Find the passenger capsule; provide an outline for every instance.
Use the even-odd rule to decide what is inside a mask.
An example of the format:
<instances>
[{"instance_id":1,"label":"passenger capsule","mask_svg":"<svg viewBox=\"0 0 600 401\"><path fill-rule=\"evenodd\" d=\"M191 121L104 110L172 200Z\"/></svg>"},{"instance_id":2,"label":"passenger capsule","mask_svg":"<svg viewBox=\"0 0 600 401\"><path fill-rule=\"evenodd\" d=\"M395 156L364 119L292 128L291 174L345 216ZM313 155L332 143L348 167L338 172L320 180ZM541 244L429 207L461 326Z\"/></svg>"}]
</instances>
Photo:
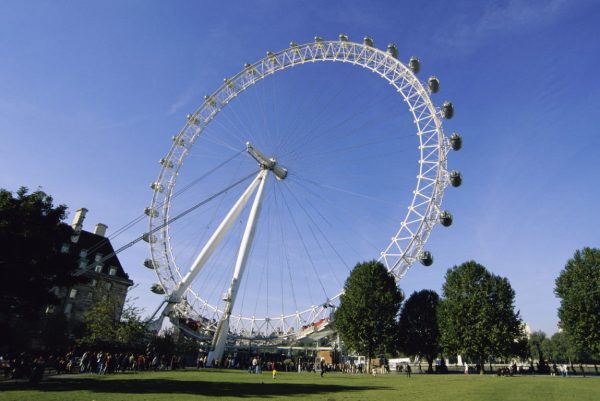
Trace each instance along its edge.
<instances>
[{"instance_id":1,"label":"passenger capsule","mask_svg":"<svg viewBox=\"0 0 600 401\"><path fill-rule=\"evenodd\" d=\"M205 102L211 106L213 106L213 108L216 104L216 102L213 97L209 95L205 95L204 98Z\"/></svg>"},{"instance_id":2,"label":"passenger capsule","mask_svg":"<svg viewBox=\"0 0 600 401\"><path fill-rule=\"evenodd\" d=\"M150 188L155 191L157 191L161 193L165 190L164 189L163 185L159 182L154 182L150 184Z\"/></svg>"},{"instance_id":3,"label":"passenger capsule","mask_svg":"<svg viewBox=\"0 0 600 401\"><path fill-rule=\"evenodd\" d=\"M224 84L230 89L234 89L235 86L233 82L228 78L224 78Z\"/></svg>"},{"instance_id":4,"label":"passenger capsule","mask_svg":"<svg viewBox=\"0 0 600 401\"><path fill-rule=\"evenodd\" d=\"M156 294L162 295L165 294L165 290L164 289L160 284L156 283L151 286L151 291Z\"/></svg>"},{"instance_id":5,"label":"passenger capsule","mask_svg":"<svg viewBox=\"0 0 600 401\"><path fill-rule=\"evenodd\" d=\"M439 220L441 224L445 227L450 227L453 221L453 217L451 213L447 211L443 211L439 216Z\"/></svg>"},{"instance_id":6,"label":"passenger capsule","mask_svg":"<svg viewBox=\"0 0 600 401\"><path fill-rule=\"evenodd\" d=\"M159 161L160 165L166 168L171 168L173 167L173 163L169 160L165 158L161 158Z\"/></svg>"},{"instance_id":7,"label":"passenger capsule","mask_svg":"<svg viewBox=\"0 0 600 401\"><path fill-rule=\"evenodd\" d=\"M442 107L442 111L443 117L447 119L451 119L453 117L454 113L454 108L452 103L448 101L447 101L443 103Z\"/></svg>"},{"instance_id":8,"label":"passenger capsule","mask_svg":"<svg viewBox=\"0 0 600 401\"><path fill-rule=\"evenodd\" d=\"M152 244L156 242L157 239L156 236L148 233L144 233L142 236L142 240L143 240L148 243Z\"/></svg>"},{"instance_id":9,"label":"passenger capsule","mask_svg":"<svg viewBox=\"0 0 600 401\"><path fill-rule=\"evenodd\" d=\"M419 259L420 259L421 264L427 267L432 265L433 261L433 257L432 254L428 251L423 251Z\"/></svg>"},{"instance_id":10,"label":"passenger capsule","mask_svg":"<svg viewBox=\"0 0 600 401\"><path fill-rule=\"evenodd\" d=\"M155 265L153 261L150 259L145 259L143 263L144 266L150 269L155 269Z\"/></svg>"},{"instance_id":11,"label":"passenger capsule","mask_svg":"<svg viewBox=\"0 0 600 401\"><path fill-rule=\"evenodd\" d=\"M392 57L397 59L398 57L398 51L396 46L394 43L390 43L387 48L387 51Z\"/></svg>"},{"instance_id":12,"label":"passenger capsule","mask_svg":"<svg viewBox=\"0 0 600 401\"><path fill-rule=\"evenodd\" d=\"M418 58L414 56L410 58L409 61L408 65L414 74L417 74L420 70L420 62Z\"/></svg>"},{"instance_id":13,"label":"passenger capsule","mask_svg":"<svg viewBox=\"0 0 600 401\"><path fill-rule=\"evenodd\" d=\"M348 36L344 34L340 34L339 36L339 40L343 42L348 42Z\"/></svg>"},{"instance_id":14,"label":"passenger capsule","mask_svg":"<svg viewBox=\"0 0 600 401\"><path fill-rule=\"evenodd\" d=\"M152 217L158 217L159 213L156 209L150 207L146 207L144 210L144 212L147 216Z\"/></svg>"},{"instance_id":15,"label":"passenger capsule","mask_svg":"<svg viewBox=\"0 0 600 401\"><path fill-rule=\"evenodd\" d=\"M318 36L315 36L314 39L315 42L319 42L317 43L323 42L323 41L322 37Z\"/></svg>"},{"instance_id":16,"label":"passenger capsule","mask_svg":"<svg viewBox=\"0 0 600 401\"><path fill-rule=\"evenodd\" d=\"M462 176L460 172L455 170L449 174L449 176L450 182L453 187L459 187L462 183Z\"/></svg>"},{"instance_id":17,"label":"passenger capsule","mask_svg":"<svg viewBox=\"0 0 600 401\"><path fill-rule=\"evenodd\" d=\"M434 76L431 76L428 80L428 85L431 92L432 93L436 93L438 92L440 87L440 83L438 78Z\"/></svg>"},{"instance_id":18,"label":"passenger capsule","mask_svg":"<svg viewBox=\"0 0 600 401\"><path fill-rule=\"evenodd\" d=\"M374 42L373 42L372 38L368 37L364 37L363 41L365 46L372 47L374 46Z\"/></svg>"},{"instance_id":19,"label":"passenger capsule","mask_svg":"<svg viewBox=\"0 0 600 401\"><path fill-rule=\"evenodd\" d=\"M175 144L179 146L183 146L185 145L185 141L183 137L177 136L172 136L172 140Z\"/></svg>"},{"instance_id":20,"label":"passenger capsule","mask_svg":"<svg viewBox=\"0 0 600 401\"><path fill-rule=\"evenodd\" d=\"M462 137L457 133L453 133L450 138L450 144L453 150L457 151L461 149L462 147Z\"/></svg>"},{"instance_id":21,"label":"passenger capsule","mask_svg":"<svg viewBox=\"0 0 600 401\"><path fill-rule=\"evenodd\" d=\"M186 117L189 123L195 125L197 125L199 121L198 120L197 116L195 115L188 114Z\"/></svg>"}]
</instances>

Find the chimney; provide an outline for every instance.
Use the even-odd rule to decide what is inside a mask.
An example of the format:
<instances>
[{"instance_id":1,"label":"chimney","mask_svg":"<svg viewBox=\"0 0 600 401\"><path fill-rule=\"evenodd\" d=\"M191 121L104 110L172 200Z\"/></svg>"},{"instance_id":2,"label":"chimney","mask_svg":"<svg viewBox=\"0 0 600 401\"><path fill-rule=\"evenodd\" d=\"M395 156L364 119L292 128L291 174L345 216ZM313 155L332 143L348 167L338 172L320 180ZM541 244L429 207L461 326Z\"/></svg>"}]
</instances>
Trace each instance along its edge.
<instances>
[{"instance_id":1,"label":"chimney","mask_svg":"<svg viewBox=\"0 0 600 401\"><path fill-rule=\"evenodd\" d=\"M76 211L76 212L71 225L74 231L74 233L71 239L73 243L77 243L79 239L79 236L82 230L83 226L83 222L85 218L86 214L88 210L85 208L81 208Z\"/></svg>"},{"instance_id":2,"label":"chimney","mask_svg":"<svg viewBox=\"0 0 600 401\"><path fill-rule=\"evenodd\" d=\"M108 226L102 223L97 223L95 227L94 234L101 236L101 237L105 237L106 231L108 227Z\"/></svg>"}]
</instances>

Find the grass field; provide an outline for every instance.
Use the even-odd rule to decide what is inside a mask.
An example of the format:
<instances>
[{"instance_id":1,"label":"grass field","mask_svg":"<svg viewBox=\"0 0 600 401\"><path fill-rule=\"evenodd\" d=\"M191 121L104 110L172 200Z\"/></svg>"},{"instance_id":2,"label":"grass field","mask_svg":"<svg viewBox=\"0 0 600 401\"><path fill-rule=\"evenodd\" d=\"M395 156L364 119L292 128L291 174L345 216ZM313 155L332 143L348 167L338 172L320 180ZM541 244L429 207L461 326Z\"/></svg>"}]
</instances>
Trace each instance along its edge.
<instances>
[{"instance_id":1,"label":"grass field","mask_svg":"<svg viewBox=\"0 0 600 401\"><path fill-rule=\"evenodd\" d=\"M505 377L470 375L414 375L410 378L399 374L374 376L331 373L322 378L318 374L304 373L280 373L274 381L269 373L255 375L240 371L186 371L120 374L103 376L89 375L64 375L45 378L43 382L34 387L26 383L0 382L0 400L31 401L59 401L82 400L90 401L191 400L250 400L254 399L283 400L295 399L310 400L438 400L483 401L506 400L514 401L559 400L600 401L600 377L571 377L567 378L543 376L531 377Z\"/></svg>"}]
</instances>

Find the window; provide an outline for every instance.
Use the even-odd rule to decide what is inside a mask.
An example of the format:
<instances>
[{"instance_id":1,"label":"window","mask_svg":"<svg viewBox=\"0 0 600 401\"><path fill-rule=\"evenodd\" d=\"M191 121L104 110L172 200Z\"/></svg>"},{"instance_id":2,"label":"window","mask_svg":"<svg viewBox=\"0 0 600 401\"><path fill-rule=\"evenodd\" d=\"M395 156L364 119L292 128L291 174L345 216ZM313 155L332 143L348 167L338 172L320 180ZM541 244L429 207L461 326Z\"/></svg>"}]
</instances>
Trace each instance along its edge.
<instances>
[{"instance_id":1,"label":"window","mask_svg":"<svg viewBox=\"0 0 600 401\"><path fill-rule=\"evenodd\" d=\"M61 253L65 254L69 252L70 248L70 245L68 243L64 243L61 248Z\"/></svg>"},{"instance_id":2,"label":"window","mask_svg":"<svg viewBox=\"0 0 600 401\"><path fill-rule=\"evenodd\" d=\"M79 264L79 268L82 269L84 269L87 265L87 260L80 260Z\"/></svg>"},{"instance_id":3,"label":"window","mask_svg":"<svg viewBox=\"0 0 600 401\"><path fill-rule=\"evenodd\" d=\"M93 287L96 287L97 283L97 280L93 279L92 279L90 284L92 288Z\"/></svg>"},{"instance_id":4,"label":"window","mask_svg":"<svg viewBox=\"0 0 600 401\"><path fill-rule=\"evenodd\" d=\"M51 305L47 306L46 310L46 314L53 314L55 311L55 307L54 305Z\"/></svg>"},{"instance_id":5,"label":"window","mask_svg":"<svg viewBox=\"0 0 600 401\"><path fill-rule=\"evenodd\" d=\"M103 266L104 265L99 264L97 266L96 264L95 271L95 272L100 273L102 272Z\"/></svg>"},{"instance_id":6,"label":"window","mask_svg":"<svg viewBox=\"0 0 600 401\"><path fill-rule=\"evenodd\" d=\"M117 269L116 267L110 267L109 274L109 275L114 276L116 275Z\"/></svg>"},{"instance_id":7,"label":"window","mask_svg":"<svg viewBox=\"0 0 600 401\"><path fill-rule=\"evenodd\" d=\"M90 300L93 298L93 292L91 291L90 290L87 294L87 299Z\"/></svg>"},{"instance_id":8,"label":"window","mask_svg":"<svg viewBox=\"0 0 600 401\"><path fill-rule=\"evenodd\" d=\"M99 253L98 252L95 256L95 261L98 262L102 259L103 255Z\"/></svg>"},{"instance_id":9,"label":"window","mask_svg":"<svg viewBox=\"0 0 600 401\"><path fill-rule=\"evenodd\" d=\"M105 284L105 289L107 290L111 290L112 286L112 283L108 282L106 283Z\"/></svg>"},{"instance_id":10,"label":"window","mask_svg":"<svg viewBox=\"0 0 600 401\"><path fill-rule=\"evenodd\" d=\"M87 250L85 249L81 249L83 250L80 250L79 256L82 258L86 258L87 256Z\"/></svg>"},{"instance_id":11,"label":"window","mask_svg":"<svg viewBox=\"0 0 600 401\"><path fill-rule=\"evenodd\" d=\"M76 298L77 294L77 289L71 289L69 294L69 298L73 299Z\"/></svg>"},{"instance_id":12,"label":"window","mask_svg":"<svg viewBox=\"0 0 600 401\"><path fill-rule=\"evenodd\" d=\"M67 316L68 315L71 313L73 304L71 303L67 303L65 306L64 312Z\"/></svg>"}]
</instances>

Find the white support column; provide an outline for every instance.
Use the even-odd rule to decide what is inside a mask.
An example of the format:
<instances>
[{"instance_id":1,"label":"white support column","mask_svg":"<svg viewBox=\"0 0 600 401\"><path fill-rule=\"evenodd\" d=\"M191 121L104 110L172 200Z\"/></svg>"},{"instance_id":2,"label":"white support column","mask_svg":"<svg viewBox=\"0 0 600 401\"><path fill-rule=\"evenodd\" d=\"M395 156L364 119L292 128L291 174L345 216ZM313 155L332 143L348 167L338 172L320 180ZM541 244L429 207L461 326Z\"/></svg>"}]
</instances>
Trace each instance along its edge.
<instances>
[{"instance_id":1,"label":"white support column","mask_svg":"<svg viewBox=\"0 0 600 401\"><path fill-rule=\"evenodd\" d=\"M172 310L174 305L180 301L183 295L219 244L233 223L237 218L246 205L250 197L258 185L266 173L266 170L261 170L256 177L237 201L208 241L192 265L191 269L183 278L169 298L168 302L159 318L161 327L164 319Z\"/></svg>"},{"instance_id":2,"label":"white support column","mask_svg":"<svg viewBox=\"0 0 600 401\"><path fill-rule=\"evenodd\" d=\"M264 188L268 171L264 168L258 176L263 178L258 188L249 216L241 242L231 283L228 291L224 300L226 304L213 339L207 362L208 366L212 366L213 362L222 358L224 351L229 330L229 320L238 291L254 236L256 225L256 221L259 215L261 207Z\"/></svg>"}]
</instances>

